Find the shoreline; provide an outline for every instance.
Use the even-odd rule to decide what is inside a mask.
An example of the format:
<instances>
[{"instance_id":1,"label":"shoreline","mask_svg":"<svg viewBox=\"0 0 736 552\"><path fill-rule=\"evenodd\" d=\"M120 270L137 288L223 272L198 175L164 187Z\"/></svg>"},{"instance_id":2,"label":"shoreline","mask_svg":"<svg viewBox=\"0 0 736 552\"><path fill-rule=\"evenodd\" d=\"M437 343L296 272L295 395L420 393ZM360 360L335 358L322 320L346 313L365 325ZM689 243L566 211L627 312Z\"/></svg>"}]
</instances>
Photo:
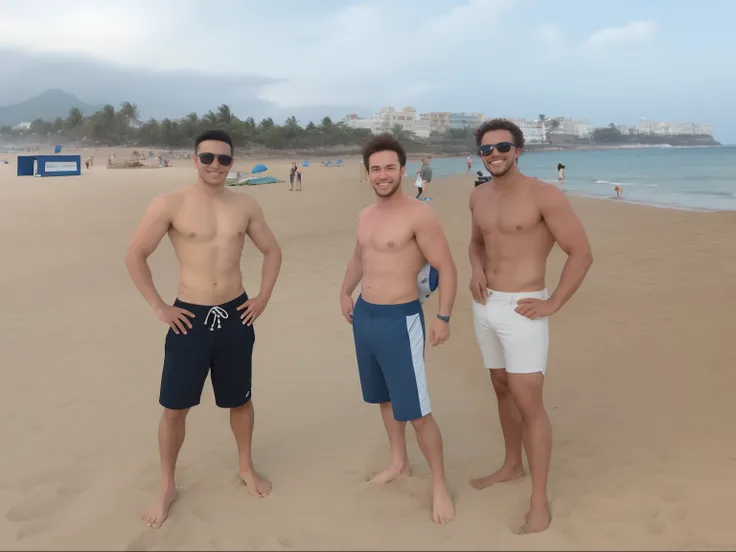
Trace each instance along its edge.
<instances>
[{"instance_id":1,"label":"shoreline","mask_svg":"<svg viewBox=\"0 0 736 552\"><path fill-rule=\"evenodd\" d=\"M736 213L736 210L724 209L712 209L677 205L621 198L611 197L602 197L580 191L570 190L561 187L566 196L577 197L600 201L613 201L619 203L623 203L651 208L686 212L707 213ZM441 183L445 181L454 179L467 173L459 173L450 175L444 175L436 178L435 181ZM560 187L556 184L543 180L545 182Z\"/></svg>"}]
</instances>

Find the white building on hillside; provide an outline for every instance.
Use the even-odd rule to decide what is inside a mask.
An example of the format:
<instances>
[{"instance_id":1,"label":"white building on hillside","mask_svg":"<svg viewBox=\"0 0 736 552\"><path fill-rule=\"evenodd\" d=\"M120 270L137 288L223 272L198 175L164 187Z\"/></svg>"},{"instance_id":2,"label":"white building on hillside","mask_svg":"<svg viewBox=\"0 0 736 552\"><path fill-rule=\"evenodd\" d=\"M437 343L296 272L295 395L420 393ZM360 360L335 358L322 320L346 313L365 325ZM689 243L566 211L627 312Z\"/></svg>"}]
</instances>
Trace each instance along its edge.
<instances>
[{"instance_id":1,"label":"white building on hillside","mask_svg":"<svg viewBox=\"0 0 736 552\"><path fill-rule=\"evenodd\" d=\"M533 121L529 121L523 118L510 118L509 120L519 126L524 136L525 144L541 144L546 142L547 138L547 127L544 121L537 120Z\"/></svg>"},{"instance_id":2,"label":"white building on hillside","mask_svg":"<svg viewBox=\"0 0 736 552\"><path fill-rule=\"evenodd\" d=\"M588 120L573 120L572 118L558 117L557 117L546 120L546 125L550 133L561 134L572 136L579 138L587 138L592 134L593 128ZM553 121L557 121L557 123L553 123Z\"/></svg>"},{"instance_id":3,"label":"white building on hillside","mask_svg":"<svg viewBox=\"0 0 736 552\"><path fill-rule=\"evenodd\" d=\"M379 134L385 132L391 132L394 126L398 126L407 131L415 133L418 137L423 138L429 137L431 130L431 124L429 119L422 119L416 114L416 109L410 106L397 110L390 106L381 108L379 112L368 117L362 117L352 114L345 117L344 122L349 126L353 128L362 128L370 130L373 134Z\"/></svg>"},{"instance_id":4,"label":"white building on hillside","mask_svg":"<svg viewBox=\"0 0 736 552\"><path fill-rule=\"evenodd\" d=\"M430 127L431 131L441 133L451 129L456 130L462 130L467 128L476 129L484 120L484 115L480 113L439 112L428 112L420 114L420 120L430 120Z\"/></svg>"},{"instance_id":5,"label":"white building on hillside","mask_svg":"<svg viewBox=\"0 0 736 552\"><path fill-rule=\"evenodd\" d=\"M675 122L659 122L653 121L641 120L637 122L636 129L639 134L651 134L660 136L679 135L711 135L711 130L708 124L689 122L685 123Z\"/></svg>"}]
</instances>

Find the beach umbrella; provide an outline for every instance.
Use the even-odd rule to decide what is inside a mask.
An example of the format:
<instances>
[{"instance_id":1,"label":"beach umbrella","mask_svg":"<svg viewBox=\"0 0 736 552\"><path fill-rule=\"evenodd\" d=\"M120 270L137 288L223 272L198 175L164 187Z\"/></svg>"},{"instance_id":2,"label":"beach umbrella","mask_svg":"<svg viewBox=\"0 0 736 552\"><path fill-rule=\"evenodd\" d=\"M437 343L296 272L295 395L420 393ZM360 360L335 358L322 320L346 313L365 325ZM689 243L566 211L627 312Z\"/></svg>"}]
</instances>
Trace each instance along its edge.
<instances>
[{"instance_id":1,"label":"beach umbrella","mask_svg":"<svg viewBox=\"0 0 736 552\"><path fill-rule=\"evenodd\" d=\"M266 166L264 164L258 163L260 164L257 164L252 168L251 173L254 174L264 172L268 170Z\"/></svg>"},{"instance_id":2,"label":"beach umbrella","mask_svg":"<svg viewBox=\"0 0 736 552\"><path fill-rule=\"evenodd\" d=\"M308 167L309 163L309 160L305 160L302 164L302 167Z\"/></svg>"}]
</instances>

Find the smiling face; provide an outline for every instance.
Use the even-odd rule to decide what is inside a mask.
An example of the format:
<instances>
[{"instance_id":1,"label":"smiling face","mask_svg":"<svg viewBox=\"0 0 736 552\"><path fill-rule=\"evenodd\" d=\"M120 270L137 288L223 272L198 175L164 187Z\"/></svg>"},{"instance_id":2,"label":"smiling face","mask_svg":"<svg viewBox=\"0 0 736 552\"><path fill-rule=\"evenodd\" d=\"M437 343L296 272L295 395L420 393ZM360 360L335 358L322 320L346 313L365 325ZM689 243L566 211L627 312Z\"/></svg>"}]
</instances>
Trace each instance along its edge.
<instances>
[{"instance_id":1,"label":"smiling face","mask_svg":"<svg viewBox=\"0 0 736 552\"><path fill-rule=\"evenodd\" d=\"M389 150L373 153L368 160L368 174L369 180L377 196L383 198L387 198L393 195L400 189L405 168L400 166L399 156L396 152Z\"/></svg>"},{"instance_id":2,"label":"smiling face","mask_svg":"<svg viewBox=\"0 0 736 552\"><path fill-rule=\"evenodd\" d=\"M223 155L232 160L232 151L228 143L214 140L205 140L200 143L195 156L195 166L198 171L200 180L209 186L215 187L224 186L225 180L230 171L232 162L228 165L222 164L219 156ZM206 163L199 157L205 157L205 161L209 161L208 157L214 157L211 163ZM202 154L212 154L209 156Z\"/></svg>"},{"instance_id":3,"label":"smiling face","mask_svg":"<svg viewBox=\"0 0 736 552\"><path fill-rule=\"evenodd\" d=\"M517 160L521 152L519 148L513 145L508 152L499 151L499 148L494 147L490 153L481 157L486 168L494 178L502 177L516 167ZM493 130L485 133L479 146L495 145L507 143L515 144L513 135L508 130Z\"/></svg>"}]
</instances>

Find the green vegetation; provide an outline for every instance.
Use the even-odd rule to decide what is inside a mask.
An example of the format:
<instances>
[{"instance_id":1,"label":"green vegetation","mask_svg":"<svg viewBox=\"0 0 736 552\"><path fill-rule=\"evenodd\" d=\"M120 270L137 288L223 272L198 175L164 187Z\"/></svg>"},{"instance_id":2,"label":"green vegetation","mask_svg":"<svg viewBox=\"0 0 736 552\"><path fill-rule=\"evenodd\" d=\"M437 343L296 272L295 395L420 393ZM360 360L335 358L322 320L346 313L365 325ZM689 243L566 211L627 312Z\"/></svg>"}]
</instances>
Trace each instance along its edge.
<instances>
[{"instance_id":1,"label":"green vegetation","mask_svg":"<svg viewBox=\"0 0 736 552\"><path fill-rule=\"evenodd\" d=\"M66 119L58 118L54 121L34 120L28 129L14 129L9 126L0 127L0 135L12 138L53 138L92 143L104 146L122 145L148 147L191 148L197 135L207 129L218 128L228 131L237 146L263 147L276 150L304 150L322 148L359 148L371 135L369 130L352 128L341 122L335 124L329 117L325 117L317 124L310 122L302 127L294 116L288 117L281 126L268 117L257 123L251 116L241 121L226 104L201 116L193 112L180 119L171 119L140 121L138 109L134 103L124 102L117 111L112 105L107 105L87 118L78 108L72 108ZM423 143L413 134L396 127L394 131L405 144L419 146Z\"/></svg>"},{"instance_id":2,"label":"green vegetation","mask_svg":"<svg viewBox=\"0 0 736 552\"><path fill-rule=\"evenodd\" d=\"M682 145L719 145L710 135L702 135L661 136L653 134L643 134L635 132L631 129L628 133L623 133L616 127L614 123L610 123L608 127L600 128L596 128L593 132L593 142L598 145L647 144L645 145L668 144L675 146Z\"/></svg>"},{"instance_id":3,"label":"green vegetation","mask_svg":"<svg viewBox=\"0 0 736 552\"><path fill-rule=\"evenodd\" d=\"M44 139L53 142L75 141L102 146L117 146L171 148L191 148L197 135L206 129L219 128L230 132L237 148L300 151L329 150L333 152L356 152L371 135L370 130L352 128L342 122L335 123L327 116L317 124L310 121L303 127L295 117L288 117L280 126L271 118L266 118L257 123L251 116L241 121L225 103L201 116L193 112L181 119L171 119L140 121L138 107L132 102L123 102L117 110L109 104L90 116L85 116L79 108L71 108L66 119L58 118L51 122L38 118L32 122L29 129L14 129L9 126L0 127L0 137L17 141L24 141ZM711 136L660 136L636 134L623 134L611 123L610 127L594 129L592 137L584 139L572 136L550 134L547 144L529 144L530 150L552 147L609 146L629 144L718 145ZM422 139L396 125L391 131L404 145L408 152L463 155L475 151L474 128L450 129L442 133L434 132L426 139ZM539 119L546 122L549 132L559 129L561 121L540 114Z\"/></svg>"}]
</instances>

